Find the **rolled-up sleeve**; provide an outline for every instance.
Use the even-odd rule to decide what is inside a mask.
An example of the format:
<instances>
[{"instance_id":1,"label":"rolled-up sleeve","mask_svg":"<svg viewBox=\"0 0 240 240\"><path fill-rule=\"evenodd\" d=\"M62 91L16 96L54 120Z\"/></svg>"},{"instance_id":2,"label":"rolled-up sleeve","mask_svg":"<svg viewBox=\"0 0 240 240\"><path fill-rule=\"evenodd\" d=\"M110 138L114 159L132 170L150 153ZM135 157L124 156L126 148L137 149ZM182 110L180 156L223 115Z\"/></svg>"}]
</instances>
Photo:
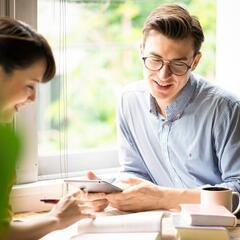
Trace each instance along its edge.
<instances>
[{"instance_id":1,"label":"rolled-up sleeve","mask_svg":"<svg viewBox=\"0 0 240 240\"><path fill-rule=\"evenodd\" d=\"M216 154L218 158L218 167L222 174L222 183L216 185L227 187L239 192L240 192L240 106L239 102L231 103L233 102L228 102L228 106L223 109L219 109L221 113L216 121L214 131L215 140Z\"/></svg>"},{"instance_id":2,"label":"rolled-up sleeve","mask_svg":"<svg viewBox=\"0 0 240 240\"><path fill-rule=\"evenodd\" d=\"M151 177L149 176L148 171L141 156L139 152L136 144L133 138L130 130L128 124L126 117L123 112L128 110L124 109L124 100L122 96L118 99L117 118L118 137L119 149L119 159L121 167L121 174L119 175L123 176L126 174L134 175L134 176L142 178L147 180L152 181Z\"/></svg>"}]
</instances>

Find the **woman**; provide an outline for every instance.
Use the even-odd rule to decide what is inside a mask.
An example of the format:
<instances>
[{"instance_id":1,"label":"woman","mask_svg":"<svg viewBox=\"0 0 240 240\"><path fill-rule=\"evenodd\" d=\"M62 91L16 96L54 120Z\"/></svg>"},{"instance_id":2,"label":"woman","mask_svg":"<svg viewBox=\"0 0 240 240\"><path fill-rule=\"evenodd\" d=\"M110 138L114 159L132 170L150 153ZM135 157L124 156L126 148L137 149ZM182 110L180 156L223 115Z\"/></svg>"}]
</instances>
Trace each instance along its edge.
<instances>
[{"instance_id":1,"label":"woman","mask_svg":"<svg viewBox=\"0 0 240 240\"><path fill-rule=\"evenodd\" d=\"M15 112L19 110L22 106L35 100L36 96L36 89L38 84L42 82L44 83L49 81L55 76L55 61L50 47L44 37L37 33L24 23L8 18L0 18L0 122L3 123L11 122ZM83 214L82 210L87 208L80 204L78 199L79 193L75 193L69 196L64 197L49 213L49 214L29 223L18 223L11 221L11 217L7 208L7 201L9 197L9 186L11 187L14 177L14 164L6 164L6 157L4 157L4 148L0 154L1 167L0 168L1 181L0 186L0 239L8 239L15 240L22 239L26 240L31 239L38 239L50 232L55 230L64 228L80 219L89 217L92 218L95 216L88 214ZM0 135L1 142L6 142L17 143L11 147L16 154L14 155L17 159L18 145L17 138L7 131L8 136ZM6 134L6 129L0 132ZM12 166L9 171L9 166ZM7 179L8 184L5 184Z\"/></svg>"}]
</instances>

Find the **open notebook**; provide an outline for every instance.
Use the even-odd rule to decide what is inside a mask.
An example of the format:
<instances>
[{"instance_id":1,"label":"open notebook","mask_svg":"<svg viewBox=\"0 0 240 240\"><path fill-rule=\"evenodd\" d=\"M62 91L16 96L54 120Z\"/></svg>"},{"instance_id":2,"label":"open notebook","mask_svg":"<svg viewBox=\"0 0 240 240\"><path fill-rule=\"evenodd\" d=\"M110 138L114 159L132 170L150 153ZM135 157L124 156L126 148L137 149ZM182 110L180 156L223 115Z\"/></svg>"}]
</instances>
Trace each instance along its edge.
<instances>
[{"instance_id":1,"label":"open notebook","mask_svg":"<svg viewBox=\"0 0 240 240\"><path fill-rule=\"evenodd\" d=\"M98 234L98 239L106 239L119 239L119 237L125 238L138 239L155 239L153 240L161 239L162 221L163 216L169 216L169 213L162 211L148 211L136 213L129 213L121 212L116 210L112 210L96 216L96 219L93 220L89 219L84 219L79 221L78 228L79 233L83 239L94 239L94 234Z\"/></svg>"}]
</instances>

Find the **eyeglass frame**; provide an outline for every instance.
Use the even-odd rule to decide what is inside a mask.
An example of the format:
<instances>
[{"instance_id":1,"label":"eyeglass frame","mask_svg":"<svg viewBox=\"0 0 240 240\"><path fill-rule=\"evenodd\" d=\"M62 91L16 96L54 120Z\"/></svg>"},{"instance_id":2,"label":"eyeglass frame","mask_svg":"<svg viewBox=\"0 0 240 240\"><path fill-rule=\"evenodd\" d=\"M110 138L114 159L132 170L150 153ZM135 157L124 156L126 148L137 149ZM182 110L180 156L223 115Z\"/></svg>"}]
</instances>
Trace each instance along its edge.
<instances>
[{"instance_id":1,"label":"eyeglass frame","mask_svg":"<svg viewBox=\"0 0 240 240\"><path fill-rule=\"evenodd\" d=\"M177 60L165 60L161 58L158 59L162 61L162 65L159 69L153 70L147 67L145 62L147 58L154 58L152 57L148 56L150 57L142 57L142 59L144 63L144 65L148 70L156 72L161 70L166 63L168 67L168 68L172 75L173 74L177 76L182 76L186 74L189 70L190 69L191 69L194 62L195 56L193 56L193 60L191 64L189 66L187 63L180 61L178 62L180 62L185 65L186 65L187 69L185 72L185 73L178 75L180 74L177 74L173 73L169 65L172 64L170 63Z\"/></svg>"}]
</instances>

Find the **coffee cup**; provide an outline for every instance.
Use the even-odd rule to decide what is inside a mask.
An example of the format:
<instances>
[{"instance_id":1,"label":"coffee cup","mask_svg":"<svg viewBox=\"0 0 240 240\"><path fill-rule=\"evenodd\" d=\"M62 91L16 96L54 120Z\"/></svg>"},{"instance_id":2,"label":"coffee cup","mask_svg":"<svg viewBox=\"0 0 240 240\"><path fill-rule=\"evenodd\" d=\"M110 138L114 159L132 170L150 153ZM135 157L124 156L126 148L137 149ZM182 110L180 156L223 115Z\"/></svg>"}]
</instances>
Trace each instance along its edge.
<instances>
[{"instance_id":1,"label":"coffee cup","mask_svg":"<svg viewBox=\"0 0 240 240\"><path fill-rule=\"evenodd\" d=\"M209 186L211 187L205 187L201 189L201 207L202 207L206 209L212 209L210 208L214 205L220 205L224 206L230 211L234 214L237 214L240 210L240 194L237 192L233 192L231 189L223 187ZM237 202L237 206L234 210L233 207L233 198L235 201L235 197L238 201Z\"/></svg>"}]
</instances>

